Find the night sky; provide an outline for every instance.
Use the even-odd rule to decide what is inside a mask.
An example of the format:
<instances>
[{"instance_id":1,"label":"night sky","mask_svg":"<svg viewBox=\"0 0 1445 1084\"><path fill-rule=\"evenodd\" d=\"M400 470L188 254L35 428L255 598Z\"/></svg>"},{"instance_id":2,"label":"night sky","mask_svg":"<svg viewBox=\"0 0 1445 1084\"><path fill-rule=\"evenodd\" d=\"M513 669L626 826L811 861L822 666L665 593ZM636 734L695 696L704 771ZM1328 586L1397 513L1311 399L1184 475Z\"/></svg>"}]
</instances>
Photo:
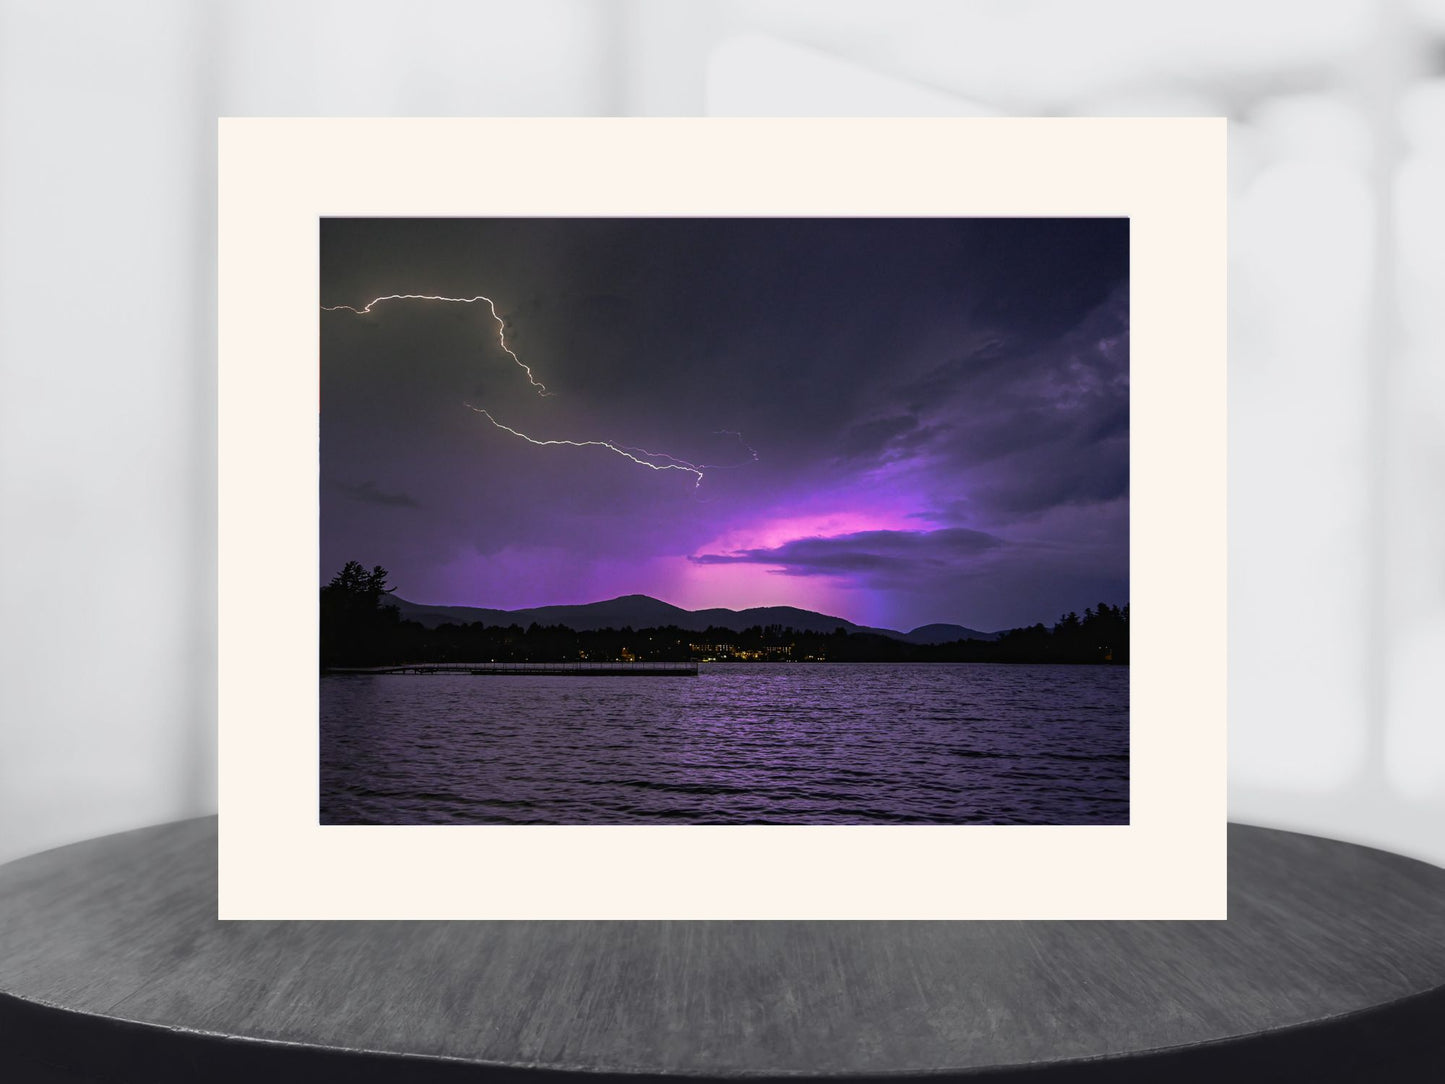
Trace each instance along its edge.
<instances>
[{"instance_id":1,"label":"night sky","mask_svg":"<svg viewBox=\"0 0 1445 1084\"><path fill-rule=\"evenodd\" d=\"M640 592L686 608L793 605L901 631L936 621L994 630L1053 620L1099 602L1128 602L1129 448L1128 222L1122 219L407 219L322 220L320 303L361 307L388 293L492 298L509 346L551 394L541 395L502 346L487 302L385 301L366 314L321 311L320 573L324 583L349 559L386 566L399 595L415 602L509 608L589 602ZM493 422L537 440L606 441L662 469L651 469L602 446L534 445Z\"/></svg>"}]
</instances>

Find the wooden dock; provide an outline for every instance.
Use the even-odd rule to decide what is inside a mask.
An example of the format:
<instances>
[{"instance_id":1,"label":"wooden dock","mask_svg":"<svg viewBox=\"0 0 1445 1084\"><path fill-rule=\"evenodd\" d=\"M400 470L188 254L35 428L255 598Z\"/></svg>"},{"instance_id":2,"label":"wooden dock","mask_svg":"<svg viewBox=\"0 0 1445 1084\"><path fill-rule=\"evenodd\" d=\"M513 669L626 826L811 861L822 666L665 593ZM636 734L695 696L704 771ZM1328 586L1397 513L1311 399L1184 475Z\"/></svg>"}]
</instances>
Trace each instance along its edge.
<instances>
[{"instance_id":1,"label":"wooden dock","mask_svg":"<svg viewBox=\"0 0 1445 1084\"><path fill-rule=\"evenodd\" d=\"M521 676L697 676L699 669L697 661L677 662L601 662L584 661L535 663L513 662L449 663L418 663L395 666L363 668L332 668L328 673L363 674L447 674Z\"/></svg>"}]
</instances>

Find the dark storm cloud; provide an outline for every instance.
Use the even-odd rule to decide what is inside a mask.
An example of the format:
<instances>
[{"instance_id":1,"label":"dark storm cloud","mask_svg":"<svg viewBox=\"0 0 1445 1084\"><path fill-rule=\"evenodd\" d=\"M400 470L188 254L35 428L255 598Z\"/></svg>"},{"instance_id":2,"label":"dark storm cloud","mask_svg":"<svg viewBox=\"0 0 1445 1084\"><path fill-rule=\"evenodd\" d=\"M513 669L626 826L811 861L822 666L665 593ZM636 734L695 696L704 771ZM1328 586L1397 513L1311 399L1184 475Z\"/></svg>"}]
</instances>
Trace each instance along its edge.
<instances>
[{"instance_id":1,"label":"dark storm cloud","mask_svg":"<svg viewBox=\"0 0 1445 1084\"><path fill-rule=\"evenodd\" d=\"M875 458L904 442L904 438L918 432L919 420L915 414L900 414L889 417L878 418L856 424L844 431L839 440L839 455L843 459Z\"/></svg>"},{"instance_id":2,"label":"dark storm cloud","mask_svg":"<svg viewBox=\"0 0 1445 1084\"><path fill-rule=\"evenodd\" d=\"M360 480L322 488L322 576L351 559L384 564L404 588L431 602L528 605L665 589L627 580L627 562L697 555L760 571L768 562L718 551L717 538L780 538L764 528L805 511L870 513L866 523L968 529L1012 542L980 552L928 542L910 557L906 542L819 546L799 537L772 555L795 576L892 583L951 559L973 569L1030 541L1072 545L1059 523L1102 533L1089 567L1111 546L1127 567L1127 527L1101 511L1128 497L1128 223L1122 220L611 219L322 220L321 303L354 306L393 292L494 299L509 345L554 395L540 398L497 339L498 326L485 306L389 302L367 314L321 313L321 476ZM1028 618L1042 598L1079 609L1064 573L1024 564L990 581L988 611ZM705 479L650 470L594 445L534 444L493 426L464 403L539 441L609 442L730 468L707 470ZM928 617L973 624L981 588L963 595L939 572L916 604Z\"/></svg>"},{"instance_id":3,"label":"dark storm cloud","mask_svg":"<svg viewBox=\"0 0 1445 1084\"><path fill-rule=\"evenodd\" d=\"M449 294L485 292L497 299L511 340L553 390L604 414L653 423L664 438L727 425L770 432L787 461L837 455L835 435L870 416L903 415L934 405L998 362L1016 376L1017 363L1067 333L1126 273L1127 232L1115 221L1020 222L1016 220L731 220L727 219L367 223L324 223L323 268L327 303L348 303L398 287ZM438 328L416 330L419 349L469 313L425 313ZM666 401L666 417L640 417L643 403ZM389 250L390 274L376 270L380 253ZM939 356L956 358L940 373Z\"/></svg>"},{"instance_id":4,"label":"dark storm cloud","mask_svg":"<svg viewBox=\"0 0 1445 1084\"><path fill-rule=\"evenodd\" d=\"M968 389L974 395L987 394L991 386L1004 385L1016 376L1019 359L1018 348L993 335L985 335L973 341L964 341L945 351L942 360L932 359L917 372L898 382L893 392L911 413L922 413L945 399Z\"/></svg>"},{"instance_id":5,"label":"dark storm cloud","mask_svg":"<svg viewBox=\"0 0 1445 1084\"><path fill-rule=\"evenodd\" d=\"M967 498L939 504L956 515L998 523L1041 513L1052 507L1109 502L1127 494L1129 467L1128 319L1126 290L1122 286L1067 333L1029 353L1011 357L1001 352L982 361L928 374L932 404L922 411L931 439L917 444L931 456L940 470L966 482ZM901 389L905 398L917 388Z\"/></svg>"},{"instance_id":6,"label":"dark storm cloud","mask_svg":"<svg viewBox=\"0 0 1445 1084\"><path fill-rule=\"evenodd\" d=\"M418 502L406 493L382 491L373 479L354 484L333 480L328 483L330 487L349 499L365 503L396 507L418 507Z\"/></svg>"},{"instance_id":7,"label":"dark storm cloud","mask_svg":"<svg viewBox=\"0 0 1445 1084\"><path fill-rule=\"evenodd\" d=\"M1008 459L1004 470L974 485L969 496L974 507L1009 519L1034 515L1058 507L1109 503L1127 495L1129 486L1129 452L1127 439L1110 436L1091 441L1086 435L1070 434L1066 438L1032 447Z\"/></svg>"},{"instance_id":8,"label":"dark storm cloud","mask_svg":"<svg viewBox=\"0 0 1445 1084\"><path fill-rule=\"evenodd\" d=\"M1001 540L987 533L960 528L950 528L931 531L868 531L827 538L801 538L776 547L747 549L725 554L702 554L690 559L699 564L753 563L774 566L788 576L833 575L847 572L931 575L942 569L955 568L961 562L1003 545Z\"/></svg>"}]
</instances>

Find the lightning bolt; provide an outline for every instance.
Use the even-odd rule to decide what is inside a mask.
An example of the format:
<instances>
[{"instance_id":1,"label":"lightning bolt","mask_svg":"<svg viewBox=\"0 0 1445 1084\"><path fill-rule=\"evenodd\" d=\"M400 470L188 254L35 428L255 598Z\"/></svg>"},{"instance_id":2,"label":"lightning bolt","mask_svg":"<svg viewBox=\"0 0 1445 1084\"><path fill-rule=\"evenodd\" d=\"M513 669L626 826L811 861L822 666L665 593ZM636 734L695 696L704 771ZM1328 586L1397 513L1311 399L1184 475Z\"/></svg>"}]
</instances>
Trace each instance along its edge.
<instances>
[{"instance_id":1,"label":"lightning bolt","mask_svg":"<svg viewBox=\"0 0 1445 1084\"><path fill-rule=\"evenodd\" d=\"M432 295L404 294L393 294L374 298L361 307L346 305L322 306L322 311L348 311L361 315L369 314L373 307L383 302L412 300L462 304L485 302L498 326L498 337L501 347L524 372L529 382L542 397L552 395L543 383L536 379L532 369L509 347L505 339L504 322L498 313L492 299L483 295L466 298L457 298Z\"/></svg>"},{"instance_id":2,"label":"lightning bolt","mask_svg":"<svg viewBox=\"0 0 1445 1084\"><path fill-rule=\"evenodd\" d=\"M601 448L655 471L678 471L693 475L695 479L694 488L700 487L707 470L736 468L748 464L699 464L665 453L655 453L642 448L604 440L536 439L497 420L488 410L465 403L469 409L483 416L497 428L539 447L564 446L579 448ZM551 396L545 385L536 379L531 367L522 361L506 342L504 322L498 313L492 299L483 295L464 298L414 294L394 294L377 297L360 307L348 305L321 306L323 312L347 311L360 315L369 314L376 305L390 301L426 301L456 304L471 304L485 302L498 326L498 341L502 348L523 371L529 382L541 396ZM757 451L749 446L737 430L717 430L714 435L734 436L750 456L749 462L756 462L759 458Z\"/></svg>"},{"instance_id":3,"label":"lightning bolt","mask_svg":"<svg viewBox=\"0 0 1445 1084\"><path fill-rule=\"evenodd\" d=\"M712 435L726 435L735 437L751 457L743 463L721 464L695 464L666 453L655 453L637 446L619 445L625 452L635 452L653 459L666 459L685 469L705 470L736 469L759 460L758 452L745 443L740 432L731 430L714 430Z\"/></svg>"},{"instance_id":4,"label":"lightning bolt","mask_svg":"<svg viewBox=\"0 0 1445 1084\"><path fill-rule=\"evenodd\" d=\"M466 403L467 408L483 416L497 428L537 446L565 446L579 448L597 447L610 451L637 464L656 471L678 470L693 475L696 480L693 488L700 486L704 477L704 467L663 453L652 453L640 448L630 448L608 441L594 440L578 441L563 439L551 439L539 440L500 422L488 410ZM639 452L646 456L669 460L664 463L655 463L641 457L633 452Z\"/></svg>"}]
</instances>

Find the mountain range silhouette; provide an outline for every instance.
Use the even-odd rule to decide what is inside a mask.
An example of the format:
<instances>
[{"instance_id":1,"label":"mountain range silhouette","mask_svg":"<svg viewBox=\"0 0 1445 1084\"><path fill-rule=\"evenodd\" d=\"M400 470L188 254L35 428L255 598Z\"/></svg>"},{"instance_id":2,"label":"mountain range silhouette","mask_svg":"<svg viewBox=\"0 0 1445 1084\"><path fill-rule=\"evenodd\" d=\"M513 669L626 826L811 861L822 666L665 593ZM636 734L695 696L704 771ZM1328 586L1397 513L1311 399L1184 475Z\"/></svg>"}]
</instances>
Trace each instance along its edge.
<instances>
[{"instance_id":1,"label":"mountain range silhouette","mask_svg":"<svg viewBox=\"0 0 1445 1084\"><path fill-rule=\"evenodd\" d=\"M690 611L646 595L634 594L588 604L547 606L513 610L417 604L393 594L383 604L397 606L402 620L417 622L430 629L449 623L463 625L477 622L495 626L563 625L576 631L674 626L684 630L701 632L711 627L739 631L756 626L778 625L812 633L831 633L840 627L849 633L872 633L915 644L947 643L965 639L995 640L999 634L946 623L927 624L906 632L857 625L842 618L788 606L753 607L741 610L714 608Z\"/></svg>"}]
</instances>

